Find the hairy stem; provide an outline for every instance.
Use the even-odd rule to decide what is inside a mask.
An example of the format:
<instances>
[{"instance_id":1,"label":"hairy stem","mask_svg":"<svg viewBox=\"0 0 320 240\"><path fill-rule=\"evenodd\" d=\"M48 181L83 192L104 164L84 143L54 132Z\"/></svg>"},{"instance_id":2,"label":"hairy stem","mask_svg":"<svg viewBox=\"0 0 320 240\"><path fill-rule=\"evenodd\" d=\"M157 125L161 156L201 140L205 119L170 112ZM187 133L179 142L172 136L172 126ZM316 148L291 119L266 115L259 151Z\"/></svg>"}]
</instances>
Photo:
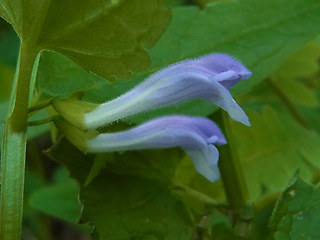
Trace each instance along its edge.
<instances>
[{"instance_id":1,"label":"hairy stem","mask_svg":"<svg viewBox=\"0 0 320 240\"><path fill-rule=\"evenodd\" d=\"M24 189L25 167L26 143L26 134L28 111L29 94L31 74L34 61L37 53L35 49L22 42L20 48L19 58L17 68L9 109L9 114L6 120L2 149L1 164L1 174L0 178L1 182L0 211L0 239L5 240L11 240L20 239L23 211L23 195Z\"/></svg>"}]
</instances>

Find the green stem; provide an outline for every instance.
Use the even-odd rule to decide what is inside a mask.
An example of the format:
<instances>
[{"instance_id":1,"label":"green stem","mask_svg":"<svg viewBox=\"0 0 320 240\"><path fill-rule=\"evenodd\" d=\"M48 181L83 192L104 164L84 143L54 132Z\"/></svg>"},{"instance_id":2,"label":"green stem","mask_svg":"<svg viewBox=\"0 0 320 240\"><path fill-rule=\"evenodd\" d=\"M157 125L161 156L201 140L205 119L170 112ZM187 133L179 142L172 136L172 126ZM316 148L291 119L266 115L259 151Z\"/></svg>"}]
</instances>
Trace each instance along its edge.
<instances>
[{"instance_id":1,"label":"green stem","mask_svg":"<svg viewBox=\"0 0 320 240\"><path fill-rule=\"evenodd\" d=\"M52 99L48 99L50 100L47 100L37 105L33 106L28 109L28 113L30 114L36 111L41 110L51 105L52 103Z\"/></svg>"},{"instance_id":2,"label":"green stem","mask_svg":"<svg viewBox=\"0 0 320 240\"><path fill-rule=\"evenodd\" d=\"M230 215L232 219L234 226L234 234L236 238L244 239L250 236L251 221L253 217L253 210L252 206L248 202L248 194L245 179L243 174L243 170L238 157L234 143L234 136L233 136L230 124L230 119L226 112L221 110L218 112L222 129L224 132L228 143L225 145L219 147L219 168L221 175L221 177L225 192L230 210Z\"/></svg>"},{"instance_id":3,"label":"green stem","mask_svg":"<svg viewBox=\"0 0 320 240\"><path fill-rule=\"evenodd\" d=\"M219 168L226 195L229 205L232 210L237 211L244 207L247 203L247 189L240 162L239 161L238 156L235 150L234 145L229 119L225 112L220 110L219 112L220 116L220 121L228 143L219 147L219 154L220 152L219 161Z\"/></svg>"},{"instance_id":4,"label":"green stem","mask_svg":"<svg viewBox=\"0 0 320 240\"><path fill-rule=\"evenodd\" d=\"M177 192L181 191L187 194L193 198L194 199L198 199L196 200L206 204L216 206L218 205L218 202L213 199L207 195L206 195L191 188L186 185L179 182L175 182L172 189L173 191Z\"/></svg>"},{"instance_id":5,"label":"green stem","mask_svg":"<svg viewBox=\"0 0 320 240\"><path fill-rule=\"evenodd\" d=\"M31 121L28 121L28 126L35 126L42 125L48 123L49 123L60 118L60 116L56 115L54 116L43 119Z\"/></svg>"},{"instance_id":6,"label":"green stem","mask_svg":"<svg viewBox=\"0 0 320 240\"><path fill-rule=\"evenodd\" d=\"M21 230L23 211L23 195L24 189L25 167L26 143L27 138L26 134L28 111L29 94L31 74L34 61L37 53L35 49L22 42L20 48L18 64L12 94L9 108L10 110L5 123L5 128L2 148L1 165L1 175L0 218L0 239L5 240L11 240L20 239L21 235Z\"/></svg>"}]
</instances>

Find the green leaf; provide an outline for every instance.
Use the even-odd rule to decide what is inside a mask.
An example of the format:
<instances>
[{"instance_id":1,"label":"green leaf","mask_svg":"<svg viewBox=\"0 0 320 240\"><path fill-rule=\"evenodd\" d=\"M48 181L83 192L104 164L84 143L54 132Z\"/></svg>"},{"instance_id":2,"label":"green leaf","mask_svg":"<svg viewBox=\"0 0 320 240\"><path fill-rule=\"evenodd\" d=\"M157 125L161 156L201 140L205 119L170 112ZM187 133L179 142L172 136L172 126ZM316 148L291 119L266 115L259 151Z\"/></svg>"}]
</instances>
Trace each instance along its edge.
<instances>
[{"instance_id":1,"label":"green leaf","mask_svg":"<svg viewBox=\"0 0 320 240\"><path fill-rule=\"evenodd\" d=\"M69 178L64 178L63 180L54 184L50 186L46 186L35 191L31 194L29 198L29 202L30 206L37 210L47 214L74 224L78 223L81 215L81 209L82 207L78 199L79 187L75 180Z\"/></svg>"},{"instance_id":2,"label":"green leaf","mask_svg":"<svg viewBox=\"0 0 320 240\"><path fill-rule=\"evenodd\" d=\"M308 107L317 107L319 103L319 101L317 97L315 89L312 88L307 86L306 81L301 80L297 79L279 78L275 77L274 80L278 86L278 87L282 89L284 94L290 99L293 103Z\"/></svg>"},{"instance_id":3,"label":"green leaf","mask_svg":"<svg viewBox=\"0 0 320 240\"><path fill-rule=\"evenodd\" d=\"M256 199L264 193L279 191L284 188L294 172L299 169L302 177L309 181L314 180L315 174L320 168L319 156L320 152L319 146L320 142L320 137L315 131L306 129L294 120L291 115L287 113L283 110L277 111L269 106L262 108L261 113L254 111L247 111L252 126L249 128L233 122L231 126L231 130L235 139L238 154L242 163L247 185L248 185L249 194L251 199Z\"/></svg>"},{"instance_id":4,"label":"green leaf","mask_svg":"<svg viewBox=\"0 0 320 240\"><path fill-rule=\"evenodd\" d=\"M84 186L86 186L92 182L100 173L102 169L106 167L106 165L107 161L113 159L113 153L108 153L101 155L101 154L96 156L98 157L95 158L92 166L89 173L88 174L87 178L84 184Z\"/></svg>"},{"instance_id":5,"label":"green leaf","mask_svg":"<svg viewBox=\"0 0 320 240\"><path fill-rule=\"evenodd\" d=\"M315 90L312 86L307 85L306 79L313 77L319 69L318 60L320 56L320 42L312 41L302 47L288 58L279 68L274 77L274 83L280 87L284 93L292 102L309 107L313 107L317 106L318 102Z\"/></svg>"},{"instance_id":6,"label":"green leaf","mask_svg":"<svg viewBox=\"0 0 320 240\"><path fill-rule=\"evenodd\" d=\"M317 41L320 37L306 44L293 53L279 68L276 73L276 75L282 78L286 78L291 79L305 77L310 77L316 73L319 69L319 65L318 62L320 54L320 44L319 40Z\"/></svg>"},{"instance_id":7,"label":"green leaf","mask_svg":"<svg viewBox=\"0 0 320 240\"><path fill-rule=\"evenodd\" d=\"M148 51L152 60L152 64L147 73L154 72L170 64L183 59L197 57L214 52L221 52L232 55L247 66L253 73L251 79L237 84L232 91L235 95L244 94L278 68L283 61L298 48L316 36L320 30L320 25L315 23L320 22L320 2L316 0L276 0L266 1L242 0L209 5L203 11L196 7L182 7L173 9L173 18L167 30L154 47ZM189 101L189 102L164 109L148 112L128 120L138 123L165 114L181 114L205 116L215 111L217 107L200 100ZM148 74L135 76L132 81L116 82L112 89L107 86L99 86L87 93L86 99L95 102L102 102L122 94L133 86L139 83Z\"/></svg>"},{"instance_id":8,"label":"green leaf","mask_svg":"<svg viewBox=\"0 0 320 240\"><path fill-rule=\"evenodd\" d=\"M44 216L30 207L28 203L30 194L40 188L46 185L44 180L41 175L40 171L34 171L27 167L26 172L24 195L24 212L23 210L24 224L25 228L27 228L31 230L34 236L40 239L46 239L49 234L48 219ZM28 150L29 159L33 153L29 153L36 149L33 149L30 151L30 144ZM34 147L33 143L32 144ZM34 159L36 158L31 158Z\"/></svg>"},{"instance_id":9,"label":"green leaf","mask_svg":"<svg viewBox=\"0 0 320 240\"><path fill-rule=\"evenodd\" d=\"M37 88L40 92L40 94L44 94L48 96L54 97L65 98L69 97L79 92L83 91L88 90L99 84L107 82L102 78L92 73L90 73L82 69L76 64L69 59L64 56L60 54L48 51L44 51L41 53L37 76Z\"/></svg>"},{"instance_id":10,"label":"green leaf","mask_svg":"<svg viewBox=\"0 0 320 240\"><path fill-rule=\"evenodd\" d=\"M66 170L59 167L55 172L53 178L54 182L49 185L45 185L34 190L33 190L28 198L28 204L32 209L48 215L52 217L57 218L66 222L80 229L84 232L89 233L93 231L92 227L88 224L79 224L80 219L83 207L79 200L79 186L75 180L70 178Z\"/></svg>"},{"instance_id":11,"label":"green leaf","mask_svg":"<svg viewBox=\"0 0 320 240\"><path fill-rule=\"evenodd\" d=\"M86 187L85 184L92 165L93 155L86 156L73 147L70 143L63 139L47 152L53 158L65 165L71 173L71 176L76 179L80 184L80 198L84 205L84 209L82 219L93 223L95 227L95 236L100 239L170 239L174 240L179 239L189 239L197 233L197 225L200 220L199 215L192 212L186 203L181 201L177 193L178 189L184 191L183 186L175 182L175 174L176 168L182 157L181 154L183 152L177 149L172 149L152 151L139 151L129 152L121 154L117 153L114 154L114 159L108 160L105 168L100 168L100 174L93 179ZM195 198L193 202L189 203L195 205L199 204L199 199ZM104 158L100 155L100 160Z\"/></svg>"},{"instance_id":12,"label":"green leaf","mask_svg":"<svg viewBox=\"0 0 320 240\"><path fill-rule=\"evenodd\" d=\"M131 71L140 71L145 68L150 64L149 58L144 49L152 46L159 37L168 23L170 15L161 0L153 0L149 1L137 0L128 1L122 0L114 1L108 0L78 1L74 0L62 1L57 1L45 0L41 1L15 0L0 0L0 15L12 25L22 41L30 47L38 51L42 49L57 51L73 60L87 70L92 71L102 76L110 79L114 76L128 78Z\"/></svg>"},{"instance_id":13,"label":"green leaf","mask_svg":"<svg viewBox=\"0 0 320 240\"><path fill-rule=\"evenodd\" d=\"M276 205L269 223L269 228L273 231L275 240L285 240L289 239L294 240L299 240L303 239L308 240L315 240L320 238L320 230L318 226L320 219L320 189L312 186L302 181L299 177L295 176L290 184L283 193Z\"/></svg>"}]
</instances>

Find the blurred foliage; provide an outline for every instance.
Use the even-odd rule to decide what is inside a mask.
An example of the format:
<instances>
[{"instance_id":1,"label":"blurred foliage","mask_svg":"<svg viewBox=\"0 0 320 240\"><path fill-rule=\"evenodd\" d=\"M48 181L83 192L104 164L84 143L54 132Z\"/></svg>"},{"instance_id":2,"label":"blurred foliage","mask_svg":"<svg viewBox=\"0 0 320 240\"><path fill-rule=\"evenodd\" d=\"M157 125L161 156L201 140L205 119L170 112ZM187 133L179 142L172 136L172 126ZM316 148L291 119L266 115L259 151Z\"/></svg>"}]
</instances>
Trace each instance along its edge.
<instances>
[{"instance_id":1,"label":"blurred foliage","mask_svg":"<svg viewBox=\"0 0 320 240\"><path fill-rule=\"evenodd\" d=\"M259 198L264 193L268 193L276 191L280 191L286 186L296 169L300 169L301 176L307 180L312 181L316 172L320 171L320 161L319 163L320 149L317 147L320 143L320 137L315 131L306 129L294 120L288 113L277 111L270 107L263 107L260 113L253 111L246 111L253 127L248 128L236 123L232 124L232 130L237 146L238 154L242 162L251 200Z\"/></svg>"},{"instance_id":2,"label":"blurred foliage","mask_svg":"<svg viewBox=\"0 0 320 240\"><path fill-rule=\"evenodd\" d=\"M301 105L308 107L317 107L318 103L317 92L316 94L315 88L318 86L314 86L310 80L319 70L320 42L317 37L317 39L312 41L300 48L286 61L280 66L278 70L273 77L278 86L282 89L284 93L288 98L289 100Z\"/></svg>"}]
</instances>

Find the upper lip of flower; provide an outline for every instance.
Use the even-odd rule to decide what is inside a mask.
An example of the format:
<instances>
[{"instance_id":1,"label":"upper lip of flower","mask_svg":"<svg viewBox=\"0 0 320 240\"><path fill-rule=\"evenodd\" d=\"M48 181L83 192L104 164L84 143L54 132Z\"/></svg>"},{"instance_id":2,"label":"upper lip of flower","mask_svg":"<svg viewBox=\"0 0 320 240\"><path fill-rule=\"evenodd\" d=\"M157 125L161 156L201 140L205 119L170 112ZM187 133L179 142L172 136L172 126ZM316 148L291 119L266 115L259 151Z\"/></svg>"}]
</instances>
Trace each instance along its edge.
<instances>
[{"instance_id":1,"label":"upper lip of flower","mask_svg":"<svg viewBox=\"0 0 320 240\"><path fill-rule=\"evenodd\" d=\"M249 71L245 71L247 72L243 72L239 74L239 79L241 80L245 80L251 77L252 73Z\"/></svg>"}]
</instances>

